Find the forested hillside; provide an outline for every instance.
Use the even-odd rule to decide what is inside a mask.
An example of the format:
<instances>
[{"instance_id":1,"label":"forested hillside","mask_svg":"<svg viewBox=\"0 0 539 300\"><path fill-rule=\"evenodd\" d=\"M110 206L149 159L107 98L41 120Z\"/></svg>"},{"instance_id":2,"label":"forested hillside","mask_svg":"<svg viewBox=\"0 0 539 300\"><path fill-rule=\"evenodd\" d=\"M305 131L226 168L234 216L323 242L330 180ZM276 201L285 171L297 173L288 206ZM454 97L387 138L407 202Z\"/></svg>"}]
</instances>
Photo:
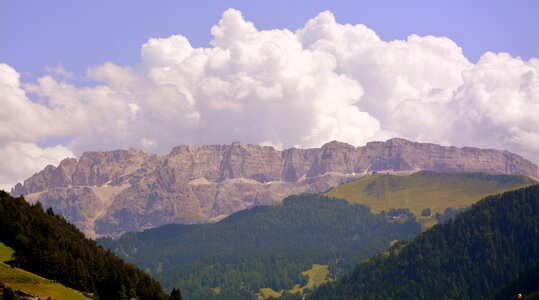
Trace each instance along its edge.
<instances>
[{"instance_id":1,"label":"forested hillside","mask_svg":"<svg viewBox=\"0 0 539 300\"><path fill-rule=\"evenodd\" d=\"M15 261L9 262L16 266L42 276L62 283L67 286L81 291L95 294L101 299L123 299L130 297L152 300L167 299L159 283L133 265L124 262L110 251L105 250L93 241L86 239L82 233L74 226L66 222L61 216L57 215L50 208L45 212L40 204L30 205L22 197L14 198L5 192L0 190L0 241L15 250Z\"/></svg>"},{"instance_id":2,"label":"forested hillside","mask_svg":"<svg viewBox=\"0 0 539 300\"><path fill-rule=\"evenodd\" d=\"M353 272L334 283L324 285L313 294L309 299L483 299L491 297L499 288L513 280L517 280L514 285L507 285L508 289L525 287L528 277L517 278L527 271L533 273L539 260L539 184L495 196L489 196L455 218L433 228L422 234L407 245L397 244L387 253L381 254L360 264ZM519 290L505 290L498 292L513 298ZM527 287L527 291L532 291L536 286Z\"/></svg>"},{"instance_id":3,"label":"forested hillside","mask_svg":"<svg viewBox=\"0 0 539 300\"><path fill-rule=\"evenodd\" d=\"M260 288L271 288L275 291L292 289L295 284L305 284L308 279L300 274L311 268L313 263L328 265L333 278L352 268L356 263L389 247L391 241L410 239L420 232L420 227L410 212L405 210L392 211L390 215L384 214L372 215L369 209L365 206L317 195L288 196L280 205L257 207L237 213L215 224L193 225L169 225L139 233L124 234L119 240L103 239L97 241L114 250L117 254L154 274L166 287L179 286L187 299L253 299Z\"/></svg>"}]
</instances>

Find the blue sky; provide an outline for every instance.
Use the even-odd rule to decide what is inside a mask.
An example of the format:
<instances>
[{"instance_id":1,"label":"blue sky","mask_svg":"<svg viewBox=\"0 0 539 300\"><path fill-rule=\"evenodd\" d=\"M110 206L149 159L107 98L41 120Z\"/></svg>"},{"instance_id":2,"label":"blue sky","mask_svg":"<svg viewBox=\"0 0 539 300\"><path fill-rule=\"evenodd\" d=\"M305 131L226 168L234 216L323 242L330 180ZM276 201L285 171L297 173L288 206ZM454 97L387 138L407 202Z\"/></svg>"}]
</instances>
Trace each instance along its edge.
<instances>
[{"instance_id":1,"label":"blue sky","mask_svg":"<svg viewBox=\"0 0 539 300\"><path fill-rule=\"evenodd\" d=\"M317 147L336 139L359 147L370 141L400 137L415 141L452 145L510 150L539 164L539 1L96 1L50 1L0 0L0 158L0 188L8 189L49 164L56 165L65 157L79 157L84 151L136 148L163 155L176 145L226 144L236 141L278 147Z\"/></svg>"},{"instance_id":2,"label":"blue sky","mask_svg":"<svg viewBox=\"0 0 539 300\"><path fill-rule=\"evenodd\" d=\"M83 74L87 68L109 61L122 65L131 65L140 61L140 46L151 37L167 37L173 34L181 34L187 37L193 46L208 46L211 39L210 28L227 8L236 8L259 29L286 28L294 30L302 26L306 21L324 10L331 10L339 23L365 24L385 40L405 39L409 34L447 36L461 46L466 57L475 62L486 51L498 52L503 51L527 59L539 56L539 1L280 1L103 1L54 1L0 0L0 62L8 63L24 74L42 75L46 66L63 65L66 70Z\"/></svg>"}]
</instances>

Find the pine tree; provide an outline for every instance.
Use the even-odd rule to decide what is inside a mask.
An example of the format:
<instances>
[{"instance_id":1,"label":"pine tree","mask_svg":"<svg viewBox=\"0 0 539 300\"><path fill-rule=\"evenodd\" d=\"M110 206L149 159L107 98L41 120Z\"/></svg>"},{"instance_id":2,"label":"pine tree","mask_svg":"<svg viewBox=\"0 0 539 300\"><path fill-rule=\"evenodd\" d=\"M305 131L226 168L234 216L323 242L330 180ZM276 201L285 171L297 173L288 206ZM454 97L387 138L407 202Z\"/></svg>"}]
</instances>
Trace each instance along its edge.
<instances>
[{"instance_id":1,"label":"pine tree","mask_svg":"<svg viewBox=\"0 0 539 300\"><path fill-rule=\"evenodd\" d=\"M179 289L173 288L170 295L169 300L181 300L182 298L181 293Z\"/></svg>"},{"instance_id":2,"label":"pine tree","mask_svg":"<svg viewBox=\"0 0 539 300\"><path fill-rule=\"evenodd\" d=\"M124 285L121 285L119 292L118 290L118 295L117 299L122 300L128 300L127 293L126 289L125 289Z\"/></svg>"},{"instance_id":3,"label":"pine tree","mask_svg":"<svg viewBox=\"0 0 539 300\"><path fill-rule=\"evenodd\" d=\"M136 292L137 291L133 288L131 288L129 292L129 299L138 299Z\"/></svg>"},{"instance_id":4,"label":"pine tree","mask_svg":"<svg viewBox=\"0 0 539 300\"><path fill-rule=\"evenodd\" d=\"M19 299L18 295L10 288L8 287L4 289L3 294L3 300L17 300Z\"/></svg>"}]
</instances>

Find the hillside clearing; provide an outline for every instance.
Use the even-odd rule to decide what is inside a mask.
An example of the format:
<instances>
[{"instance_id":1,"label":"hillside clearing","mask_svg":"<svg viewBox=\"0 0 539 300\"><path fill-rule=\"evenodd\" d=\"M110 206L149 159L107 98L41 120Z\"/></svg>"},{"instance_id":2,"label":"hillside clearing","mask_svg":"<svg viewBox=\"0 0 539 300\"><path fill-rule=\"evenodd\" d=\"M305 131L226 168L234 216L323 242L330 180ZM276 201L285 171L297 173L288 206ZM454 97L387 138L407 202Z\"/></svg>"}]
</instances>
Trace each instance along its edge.
<instances>
[{"instance_id":1,"label":"hillside clearing","mask_svg":"<svg viewBox=\"0 0 539 300\"><path fill-rule=\"evenodd\" d=\"M4 282L9 287L15 290L22 290L30 293L34 295L49 296L53 299L58 300L87 300L89 299L77 291L66 287L60 284L18 268L12 268L4 262L11 259L14 252L11 248L0 242L0 281Z\"/></svg>"}]
</instances>

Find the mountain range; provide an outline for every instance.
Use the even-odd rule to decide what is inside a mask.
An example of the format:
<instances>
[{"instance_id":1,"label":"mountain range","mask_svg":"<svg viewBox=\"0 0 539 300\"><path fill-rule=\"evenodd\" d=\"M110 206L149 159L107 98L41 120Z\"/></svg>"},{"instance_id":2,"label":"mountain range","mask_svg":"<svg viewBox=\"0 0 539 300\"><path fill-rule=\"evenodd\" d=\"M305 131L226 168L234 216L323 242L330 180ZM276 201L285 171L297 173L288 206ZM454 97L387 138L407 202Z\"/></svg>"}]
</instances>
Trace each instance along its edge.
<instances>
[{"instance_id":1,"label":"mountain range","mask_svg":"<svg viewBox=\"0 0 539 300\"><path fill-rule=\"evenodd\" d=\"M183 145L173 148L169 154L159 156L134 149L103 152L86 152L79 159L65 158L57 167L50 165L12 189L11 195L24 195L29 202L41 202L44 207L51 207L84 232L88 237L117 236L128 231L138 231L170 223L192 224L217 221L237 211L254 206L272 204L280 201L288 195L309 192L321 192L345 182L376 172L399 173L410 173L420 170L445 171L468 171L503 174L519 174L534 177L538 177L538 169L536 165L516 154L505 151L488 149L447 147L434 144L413 142L398 138L382 142L371 142L361 148L335 141L326 144L319 148L278 150L268 146L246 145L235 142L230 145L190 146Z\"/></svg>"}]
</instances>

